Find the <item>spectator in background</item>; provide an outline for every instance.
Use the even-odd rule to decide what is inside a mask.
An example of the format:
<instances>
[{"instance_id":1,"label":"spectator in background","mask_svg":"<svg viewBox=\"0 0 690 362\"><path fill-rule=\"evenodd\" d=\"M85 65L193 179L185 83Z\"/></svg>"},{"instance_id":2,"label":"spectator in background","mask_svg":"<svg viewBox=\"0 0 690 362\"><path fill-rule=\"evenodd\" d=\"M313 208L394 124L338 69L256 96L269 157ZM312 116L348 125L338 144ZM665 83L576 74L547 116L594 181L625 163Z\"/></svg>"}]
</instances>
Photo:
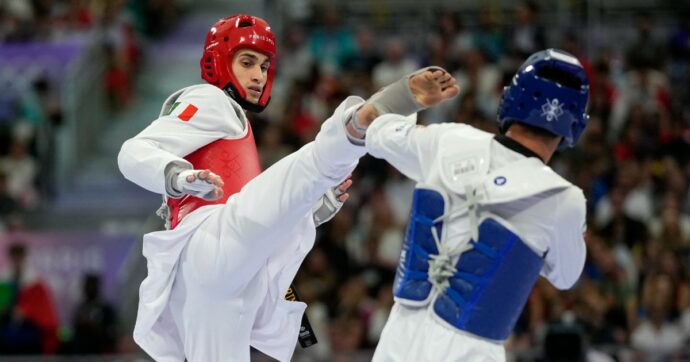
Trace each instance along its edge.
<instances>
[{"instance_id":1,"label":"spectator in background","mask_svg":"<svg viewBox=\"0 0 690 362\"><path fill-rule=\"evenodd\" d=\"M524 59L537 50L545 48L546 44L544 29L538 24L538 6L536 2L531 0L518 2L514 15L516 25L514 26L508 39L508 46L511 56L516 59Z\"/></svg>"},{"instance_id":2,"label":"spectator in background","mask_svg":"<svg viewBox=\"0 0 690 362\"><path fill-rule=\"evenodd\" d=\"M86 274L83 279L83 298L75 313L73 320L74 337L72 341L73 347L71 352L78 354L104 354L116 352L117 332L117 325L116 312L112 305L102 299L101 294L101 280L99 276L94 274Z\"/></svg>"},{"instance_id":3,"label":"spectator in background","mask_svg":"<svg viewBox=\"0 0 690 362\"><path fill-rule=\"evenodd\" d=\"M368 253L370 257L368 264L382 269L387 273L393 273L397 265L405 233L404 229L401 225L396 223L395 215L392 209L384 190L380 189L375 189L371 195L369 202L371 212L367 234L367 241Z\"/></svg>"},{"instance_id":4,"label":"spectator in background","mask_svg":"<svg viewBox=\"0 0 690 362\"><path fill-rule=\"evenodd\" d=\"M495 64L499 62L504 53L505 41L504 35L499 26L496 12L487 7L481 10L478 21L479 22L478 27L475 31L473 44L486 55L489 62Z\"/></svg>"},{"instance_id":5,"label":"spectator in background","mask_svg":"<svg viewBox=\"0 0 690 362\"><path fill-rule=\"evenodd\" d=\"M638 219L632 217L624 210L624 204L627 196L625 190L619 187L615 187L609 194L608 199L610 201L611 213L610 219L606 222L601 230L601 234L612 244L621 243L632 249L634 246L641 246L645 244L648 236L648 232L645 224Z\"/></svg>"},{"instance_id":6,"label":"spectator in background","mask_svg":"<svg viewBox=\"0 0 690 362\"><path fill-rule=\"evenodd\" d=\"M674 295L674 286L670 277L662 274L649 276L642 289L642 299L643 315L641 323L633 330L631 338L632 346L647 353L651 360L658 360L669 357L683 346L684 338L682 331L675 318L672 318L672 306Z\"/></svg>"},{"instance_id":7,"label":"spectator in background","mask_svg":"<svg viewBox=\"0 0 690 362\"><path fill-rule=\"evenodd\" d=\"M329 75L339 74L346 59L351 58L356 52L356 44L353 32L341 23L341 15L336 7L326 6L319 18L322 25L312 32L308 40L312 58L318 63L321 71Z\"/></svg>"},{"instance_id":8,"label":"spectator in background","mask_svg":"<svg viewBox=\"0 0 690 362\"><path fill-rule=\"evenodd\" d=\"M670 59L668 72L671 79L672 92L676 94L676 99L690 99L690 90L687 89L687 85L690 80L690 3L686 2L687 5L682 10L678 12L678 22L669 39L669 51ZM682 107L688 110L688 105L685 101Z\"/></svg>"},{"instance_id":9,"label":"spectator in background","mask_svg":"<svg viewBox=\"0 0 690 362\"><path fill-rule=\"evenodd\" d=\"M0 7L0 41L11 43L14 42L23 42L28 41L34 38L36 34L35 28L32 25L33 10L30 2L19 0L10 0L2 3Z\"/></svg>"},{"instance_id":10,"label":"spectator in background","mask_svg":"<svg viewBox=\"0 0 690 362\"><path fill-rule=\"evenodd\" d=\"M627 51L627 63L634 68L644 68L661 69L665 62L666 50L666 44L661 39L657 39L654 33L654 21L650 13L645 12L641 12L636 15L636 32L634 41L629 47Z\"/></svg>"},{"instance_id":11,"label":"spectator in background","mask_svg":"<svg viewBox=\"0 0 690 362\"><path fill-rule=\"evenodd\" d=\"M174 26L180 15L180 9L177 1L144 0L146 1L139 1L133 2L142 7L143 16L141 20L144 22L143 26L147 35L157 38L161 37L169 32Z\"/></svg>"},{"instance_id":12,"label":"spectator in background","mask_svg":"<svg viewBox=\"0 0 690 362\"><path fill-rule=\"evenodd\" d=\"M670 110L670 99L669 80L666 74L649 66L647 60L632 61L630 70L625 75L612 107L609 123L609 132L608 136L610 140L618 140L631 125L635 123L635 119L641 119Z\"/></svg>"},{"instance_id":13,"label":"spectator in background","mask_svg":"<svg viewBox=\"0 0 690 362\"><path fill-rule=\"evenodd\" d=\"M296 83L291 92L289 101L285 104L285 108L282 115L282 121L289 130L290 136L294 137L296 142L295 146L301 145L307 143L314 138L319 129L320 124L308 106L308 102L304 101L305 93L309 91ZM317 93L313 96L314 102L325 101Z\"/></svg>"},{"instance_id":14,"label":"spectator in background","mask_svg":"<svg viewBox=\"0 0 690 362\"><path fill-rule=\"evenodd\" d=\"M267 125L263 130L257 147L259 150L259 158L262 169L266 169L279 160L291 153L292 149L283 141L282 129L275 125Z\"/></svg>"},{"instance_id":15,"label":"spectator in background","mask_svg":"<svg viewBox=\"0 0 690 362\"><path fill-rule=\"evenodd\" d=\"M368 328L367 337L369 345L375 345L377 344L389 315L394 302L393 296L390 291L393 289L393 285L392 281L387 281L380 285L376 293L376 298L374 302L370 316L368 320Z\"/></svg>"},{"instance_id":16,"label":"spectator in background","mask_svg":"<svg viewBox=\"0 0 690 362\"><path fill-rule=\"evenodd\" d=\"M65 14L66 19L65 20L70 28L77 30L85 30L90 28L95 24L94 15L91 10L90 5L91 1L87 0L70 0L68 6L67 14Z\"/></svg>"},{"instance_id":17,"label":"spectator in background","mask_svg":"<svg viewBox=\"0 0 690 362\"><path fill-rule=\"evenodd\" d=\"M338 352L353 351L367 347L366 345L367 333L367 321L375 304L368 295L366 283L361 275L357 275L346 280L338 290L338 302L335 309L333 318L334 322L331 326L330 330L330 334L333 351Z\"/></svg>"},{"instance_id":18,"label":"spectator in background","mask_svg":"<svg viewBox=\"0 0 690 362\"><path fill-rule=\"evenodd\" d=\"M373 89L379 89L384 86L390 84L403 76L412 72L417 68L417 64L407 56L405 42L399 38L391 38L386 42L385 49L384 60L376 65L373 69L372 73Z\"/></svg>"},{"instance_id":19,"label":"spectator in background","mask_svg":"<svg viewBox=\"0 0 690 362\"><path fill-rule=\"evenodd\" d=\"M440 47L443 51L443 55L449 68L454 70L457 66L457 60L461 58L466 52L474 48L474 45L472 33L466 28L456 12L451 11L447 9L440 9L435 20L436 28L432 36L432 42L437 42Z\"/></svg>"},{"instance_id":20,"label":"spectator in background","mask_svg":"<svg viewBox=\"0 0 690 362\"><path fill-rule=\"evenodd\" d=\"M309 49L306 37L306 31L302 25L297 23L288 25L285 30L285 37L282 43L284 50L279 55L281 62L282 70L278 76L283 87L289 86L295 81L305 82L309 79L311 66L314 62L313 56Z\"/></svg>"},{"instance_id":21,"label":"spectator in background","mask_svg":"<svg viewBox=\"0 0 690 362\"><path fill-rule=\"evenodd\" d=\"M501 89L502 73L497 66L486 61L486 56L480 49L471 49L464 54L463 61L463 67L454 74L459 83L463 85L461 96L471 93L477 110L483 117L493 119L499 104L501 95L499 90ZM446 115L445 119L450 118Z\"/></svg>"},{"instance_id":22,"label":"spectator in background","mask_svg":"<svg viewBox=\"0 0 690 362\"><path fill-rule=\"evenodd\" d=\"M670 47L670 53L671 57L677 60L683 60L687 63L690 59L690 10L686 7L678 13L678 22L669 39Z\"/></svg>"},{"instance_id":23,"label":"spectator in background","mask_svg":"<svg viewBox=\"0 0 690 362\"><path fill-rule=\"evenodd\" d=\"M9 155L0 158L0 170L6 175L8 191L9 195L19 202L22 208L31 209L37 207L40 201L36 186L38 171L37 160L29 154L26 143L22 140L15 138L11 140Z\"/></svg>"},{"instance_id":24,"label":"spectator in background","mask_svg":"<svg viewBox=\"0 0 690 362\"><path fill-rule=\"evenodd\" d=\"M620 207L622 212L627 216L641 222L647 222L651 217L654 210L653 193L653 186L649 169L649 161L642 162L635 159L619 160L615 165L615 175L611 184L611 190L618 188L621 193L620 195L613 195L611 192L598 203L595 216L596 225L599 227L605 226L611 220L615 207ZM613 200L613 196L621 196L621 199ZM637 129L637 135L631 138L631 139L636 137L642 133ZM621 205L613 205L614 203L621 201ZM646 238L646 233L638 237Z\"/></svg>"},{"instance_id":25,"label":"spectator in background","mask_svg":"<svg viewBox=\"0 0 690 362\"><path fill-rule=\"evenodd\" d=\"M604 134L607 134L608 122L615 99L616 95L618 91L611 78L610 67L606 59L598 59L594 64L592 71L592 81L590 89L590 110L599 118L602 125Z\"/></svg>"},{"instance_id":26,"label":"spectator in background","mask_svg":"<svg viewBox=\"0 0 690 362\"><path fill-rule=\"evenodd\" d=\"M564 318L566 320L553 322L548 326L544 340L544 346L543 359L538 360L546 362L549 361L570 362L585 361L586 355L585 337L583 328L578 324L573 321L570 321Z\"/></svg>"},{"instance_id":27,"label":"spectator in background","mask_svg":"<svg viewBox=\"0 0 690 362\"><path fill-rule=\"evenodd\" d=\"M355 273L361 264L361 259L357 258L362 256L359 252L358 245L352 245L353 242L350 236L351 231L354 225L352 217L353 211L347 207L338 214L319 232L318 239L319 250L322 254L328 267L325 271L321 271L316 275L323 275L321 282L327 285L329 290L335 288L337 284L342 283ZM319 262L325 261L317 255L314 259L314 268L318 268Z\"/></svg>"},{"instance_id":28,"label":"spectator in background","mask_svg":"<svg viewBox=\"0 0 690 362\"><path fill-rule=\"evenodd\" d=\"M21 242L12 243L7 249L8 270L0 270L0 354L51 354L57 352L58 342L57 334L58 322L56 310L53 304L53 299L48 288L36 273L27 267L26 263L27 255L27 247Z\"/></svg>"},{"instance_id":29,"label":"spectator in background","mask_svg":"<svg viewBox=\"0 0 690 362\"><path fill-rule=\"evenodd\" d=\"M665 247L676 252L683 253L690 251L690 215L682 213L679 207L679 198L668 192L663 198L662 204L659 212L649 221L649 230L653 239L658 240L663 243Z\"/></svg>"},{"instance_id":30,"label":"spectator in background","mask_svg":"<svg viewBox=\"0 0 690 362\"><path fill-rule=\"evenodd\" d=\"M104 46L104 50L107 64L106 68L104 85L105 85L106 92L111 109L115 110L125 106L130 103L132 89L130 75L127 68L126 61L117 53L116 48L109 44Z\"/></svg>"},{"instance_id":31,"label":"spectator in background","mask_svg":"<svg viewBox=\"0 0 690 362\"><path fill-rule=\"evenodd\" d=\"M373 93L372 74L374 67L382 61L380 52L377 41L377 37L369 27L361 26L356 30L355 37L357 51L344 60L345 77L346 86L351 89L351 93L365 97Z\"/></svg>"},{"instance_id":32,"label":"spectator in background","mask_svg":"<svg viewBox=\"0 0 690 362\"><path fill-rule=\"evenodd\" d=\"M372 29L366 26L362 26L356 29L355 35L356 49L357 51L345 59L345 68L350 72L356 72L366 74L369 78L374 67L377 64L382 60L378 46L377 38Z\"/></svg>"},{"instance_id":33,"label":"spectator in background","mask_svg":"<svg viewBox=\"0 0 690 362\"><path fill-rule=\"evenodd\" d=\"M0 233L7 229L11 219L13 217L20 211L20 206L13 197L9 195L7 184L7 176L4 172L0 171Z\"/></svg>"}]
</instances>

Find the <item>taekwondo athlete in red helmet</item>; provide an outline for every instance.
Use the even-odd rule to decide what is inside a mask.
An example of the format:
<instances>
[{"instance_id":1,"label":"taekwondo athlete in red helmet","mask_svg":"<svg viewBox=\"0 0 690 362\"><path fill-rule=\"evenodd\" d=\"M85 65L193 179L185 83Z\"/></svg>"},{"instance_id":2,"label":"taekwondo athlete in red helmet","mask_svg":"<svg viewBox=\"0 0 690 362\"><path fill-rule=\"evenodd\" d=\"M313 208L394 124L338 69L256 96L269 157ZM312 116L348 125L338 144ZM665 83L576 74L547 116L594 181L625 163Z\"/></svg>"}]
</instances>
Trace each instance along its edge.
<instances>
[{"instance_id":1,"label":"taekwondo athlete in red helmet","mask_svg":"<svg viewBox=\"0 0 690 362\"><path fill-rule=\"evenodd\" d=\"M326 221L335 214L347 197L347 189L352 183L346 178L355 163L351 156L338 170L322 181L332 186L341 182L339 188L322 188L320 198L310 201L313 206L311 218L302 217L284 238L273 235L274 246L255 237L274 215L266 212L263 218L248 219L253 211L240 208L227 212L222 205L232 205L230 198L261 172L254 137L244 110L261 112L269 102L275 68L275 38L267 22L251 15L238 15L219 20L208 32L200 65L202 78L209 84L195 85L179 90L167 98L157 119L138 135L124 143L118 158L120 169L127 178L146 189L164 195L165 203L159 211L166 221L166 231L145 235L144 253L148 260L149 275L142 285L135 339L155 360L189 360L210 361L242 358L249 353L250 338L254 346L281 360L288 359L294 347L304 304L284 301L281 297L313 241L314 226ZM289 183L289 179L278 177L257 194L252 204L262 206L262 196L275 195L278 188L291 186L298 192L306 186ZM276 196L263 207L269 209L282 199ZM207 270L221 262L224 267ZM197 248L184 248L192 241ZM262 346L263 341L272 341L270 346ZM239 242L240 235L245 235L245 243ZM213 288L214 283L221 284L222 288ZM283 179L283 185L272 184Z\"/></svg>"},{"instance_id":2,"label":"taekwondo athlete in red helmet","mask_svg":"<svg viewBox=\"0 0 690 362\"><path fill-rule=\"evenodd\" d=\"M166 201L161 210L168 222L168 230L144 235L143 254L147 259L148 275L142 284L134 340L157 361L249 361L251 346L280 361L290 360L295 348L305 303L285 300L285 294L302 261L313 245L316 227L334 214L351 184L349 175L365 152L363 144L354 138L353 119L368 117L373 113L362 98L352 96L345 99L323 124L315 140L261 172L250 124L245 115L245 109L260 111L268 104L273 79L275 50L274 36L265 20L247 14L220 19L209 31L200 65L205 84L191 86L175 92L165 101L159 117L140 133L124 143L118 157L120 170L126 178L146 189L164 195ZM414 91L404 82L402 87L382 91L376 98L386 112L421 109L434 103L422 101L428 87ZM417 77L423 85L439 83L452 87L454 80L445 72L421 71L424 76ZM435 97L439 101L449 97Z\"/></svg>"}]
</instances>

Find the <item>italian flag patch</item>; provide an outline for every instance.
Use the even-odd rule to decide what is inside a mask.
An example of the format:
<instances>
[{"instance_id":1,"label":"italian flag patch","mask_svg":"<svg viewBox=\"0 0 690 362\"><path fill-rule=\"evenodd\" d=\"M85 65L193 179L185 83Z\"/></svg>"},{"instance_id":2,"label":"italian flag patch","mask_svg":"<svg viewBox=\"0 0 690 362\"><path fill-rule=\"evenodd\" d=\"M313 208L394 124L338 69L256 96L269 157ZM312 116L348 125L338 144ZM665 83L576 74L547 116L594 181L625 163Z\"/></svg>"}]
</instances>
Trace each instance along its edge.
<instances>
[{"instance_id":1,"label":"italian flag patch","mask_svg":"<svg viewBox=\"0 0 690 362\"><path fill-rule=\"evenodd\" d=\"M195 114L198 110L198 108L192 104L181 102L175 102L172 106L168 114L168 115L175 116L185 122L189 121Z\"/></svg>"}]
</instances>

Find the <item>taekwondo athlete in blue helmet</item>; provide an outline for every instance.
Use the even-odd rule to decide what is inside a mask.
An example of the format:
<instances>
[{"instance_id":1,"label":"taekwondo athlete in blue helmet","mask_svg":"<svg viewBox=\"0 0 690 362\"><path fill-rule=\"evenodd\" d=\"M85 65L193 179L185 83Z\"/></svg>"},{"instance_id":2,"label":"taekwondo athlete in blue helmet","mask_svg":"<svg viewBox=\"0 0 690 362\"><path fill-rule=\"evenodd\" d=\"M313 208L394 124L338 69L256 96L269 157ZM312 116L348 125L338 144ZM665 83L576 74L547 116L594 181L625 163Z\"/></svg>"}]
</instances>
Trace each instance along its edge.
<instances>
[{"instance_id":1,"label":"taekwondo athlete in blue helmet","mask_svg":"<svg viewBox=\"0 0 690 362\"><path fill-rule=\"evenodd\" d=\"M549 49L530 55L504 91L497 119L503 134L497 136L466 125L451 123L418 126L400 115L388 114L356 126L362 129L367 151L375 157L385 159L408 177L416 181L411 214L393 288L395 302L374 356L373 361L505 361L503 343L510 335L532 289L540 274L558 289L568 289L578 280L584 265L586 249L583 237L585 226L585 199L581 190L554 172L547 164L556 150L574 146L587 123L588 78L576 57L559 50Z\"/></svg>"}]
</instances>

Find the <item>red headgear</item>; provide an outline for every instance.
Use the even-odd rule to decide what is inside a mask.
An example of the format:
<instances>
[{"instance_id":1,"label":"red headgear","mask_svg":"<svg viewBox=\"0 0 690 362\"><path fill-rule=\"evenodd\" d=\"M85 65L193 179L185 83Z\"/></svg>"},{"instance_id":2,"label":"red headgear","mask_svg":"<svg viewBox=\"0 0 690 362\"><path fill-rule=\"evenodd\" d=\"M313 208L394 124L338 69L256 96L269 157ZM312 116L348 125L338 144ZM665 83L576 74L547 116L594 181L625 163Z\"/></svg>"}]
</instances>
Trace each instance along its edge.
<instances>
[{"instance_id":1,"label":"red headgear","mask_svg":"<svg viewBox=\"0 0 690 362\"><path fill-rule=\"evenodd\" d=\"M225 90L246 109L257 112L263 110L269 102L275 70L274 60L276 51L275 38L268 23L264 20L254 16L241 14L221 19L212 26L206 37L203 56L200 62L202 77L207 82ZM232 61L236 52L244 48L248 48L269 56L270 65L268 71L266 84L264 86L262 94L257 104L246 101L246 93L244 89L238 82L232 71Z\"/></svg>"}]
</instances>

